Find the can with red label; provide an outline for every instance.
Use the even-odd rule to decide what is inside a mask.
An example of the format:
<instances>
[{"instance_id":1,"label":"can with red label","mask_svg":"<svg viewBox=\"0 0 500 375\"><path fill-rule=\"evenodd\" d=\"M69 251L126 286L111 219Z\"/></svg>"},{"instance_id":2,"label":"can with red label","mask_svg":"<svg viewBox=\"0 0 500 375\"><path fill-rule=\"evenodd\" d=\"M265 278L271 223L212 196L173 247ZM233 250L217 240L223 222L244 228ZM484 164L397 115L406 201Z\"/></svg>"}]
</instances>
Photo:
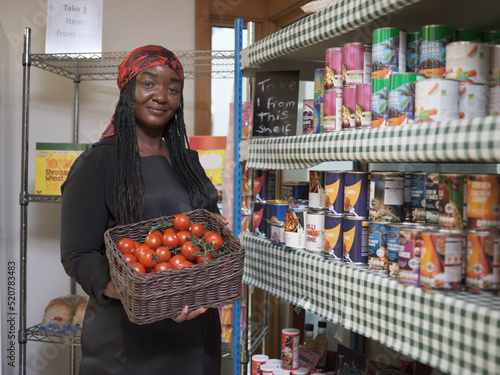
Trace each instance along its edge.
<instances>
[{"instance_id":1,"label":"can with red label","mask_svg":"<svg viewBox=\"0 0 500 375\"><path fill-rule=\"evenodd\" d=\"M325 54L325 73L324 84L325 90L329 90L335 88L342 88L343 84L342 73L342 47L334 47L326 49Z\"/></svg>"},{"instance_id":2,"label":"can with red label","mask_svg":"<svg viewBox=\"0 0 500 375\"><path fill-rule=\"evenodd\" d=\"M398 259L399 273L398 277L401 284L407 285L420 286L421 247L423 246L422 231L427 228L424 226L415 225L411 226L403 226L399 227L399 246Z\"/></svg>"},{"instance_id":3,"label":"can with red label","mask_svg":"<svg viewBox=\"0 0 500 375\"><path fill-rule=\"evenodd\" d=\"M306 250L309 252L322 255L324 251L324 238L325 216L324 210L308 210L305 215L306 229Z\"/></svg>"},{"instance_id":4,"label":"can with red label","mask_svg":"<svg viewBox=\"0 0 500 375\"><path fill-rule=\"evenodd\" d=\"M337 261L342 261L343 257L343 216L339 215L335 215L327 214L325 217L324 240L324 255L325 259Z\"/></svg>"},{"instance_id":5,"label":"can with red label","mask_svg":"<svg viewBox=\"0 0 500 375\"><path fill-rule=\"evenodd\" d=\"M305 249L306 243L306 234L305 230L306 224L305 220L306 218L306 209L296 209L288 208L286 212L285 220L284 224L285 228L285 245L288 250L294 250Z\"/></svg>"},{"instance_id":6,"label":"can with red label","mask_svg":"<svg viewBox=\"0 0 500 375\"><path fill-rule=\"evenodd\" d=\"M324 108L324 132L338 131L342 130L342 116L341 118L342 110L343 90L335 88L336 89L330 89L325 91Z\"/></svg>"},{"instance_id":7,"label":"can with red label","mask_svg":"<svg viewBox=\"0 0 500 375\"><path fill-rule=\"evenodd\" d=\"M268 184L268 180L267 171L259 169L254 169L253 174L253 198L256 200L261 200L265 201L267 198Z\"/></svg>"},{"instance_id":8,"label":"can with red label","mask_svg":"<svg viewBox=\"0 0 500 375\"><path fill-rule=\"evenodd\" d=\"M356 128L355 118L356 100L356 86L345 86L342 91L342 101L341 120L342 130L350 130Z\"/></svg>"},{"instance_id":9,"label":"can with red label","mask_svg":"<svg viewBox=\"0 0 500 375\"><path fill-rule=\"evenodd\" d=\"M281 357L282 363L281 365L282 369L290 370L294 370L299 368L299 356L300 334L300 330L293 328L286 328L282 329L281 352Z\"/></svg>"},{"instance_id":10,"label":"can with red label","mask_svg":"<svg viewBox=\"0 0 500 375\"><path fill-rule=\"evenodd\" d=\"M345 262L364 265L367 265L368 261L368 242L369 222L366 218L344 217L343 226L343 258Z\"/></svg>"},{"instance_id":11,"label":"can with red label","mask_svg":"<svg viewBox=\"0 0 500 375\"><path fill-rule=\"evenodd\" d=\"M323 209L325 204L325 172L321 171L311 170L309 173L309 187L308 202L309 208L314 209Z\"/></svg>"},{"instance_id":12,"label":"can with red label","mask_svg":"<svg viewBox=\"0 0 500 375\"><path fill-rule=\"evenodd\" d=\"M467 215L468 229L474 229L497 228L500 226L500 175L492 174L470 174L467 180Z\"/></svg>"},{"instance_id":13,"label":"can with red label","mask_svg":"<svg viewBox=\"0 0 500 375\"><path fill-rule=\"evenodd\" d=\"M252 366L251 375L259 375L261 374L260 369L261 365L265 364L266 362L269 358L267 355L261 354L257 354L252 356Z\"/></svg>"},{"instance_id":14,"label":"can with red label","mask_svg":"<svg viewBox=\"0 0 500 375\"><path fill-rule=\"evenodd\" d=\"M369 226L368 241L368 263L369 269L380 271L387 273L388 269L387 246L387 235L390 222L370 222Z\"/></svg>"},{"instance_id":15,"label":"can with red label","mask_svg":"<svg viewBox=\"0 0 500 375\"><path fill-rule=\"evenodd\" d=\"M325 214L344 215L344 210L343 206L344 202L344 171L325 171Z\"/></svg>"},{"instance_id":16,"label":"can with red label","mask_svg":"<svg viewBox=\"0 0 500 375\"><path fill-rule=\"evenodd\" d=\"M308 100L303 100L303 109L302 114L303 112L302 121L302 134L312 134L316 133L314 125L314 100L312 99L306 99Z\"/></svg>"},{"instance_id":17,"label":"can with red label","mask_svg":"<svg viewBox=\"0 0 500 375\"><path fill-rule=\"evenodd\" d=\"M423 289L435 290L458 291L461 289L462 281L462 271L464 248L464 232L461 230L447 229L427 229L422 232L423 244L421 248L420 285Z\"/></svg>"},{"instance_id":18,"label":"can with red label","mask_svg":"<svg viewBox=\"0 0 500 375\"><path fill-rule=\"evenodd\" d=\"M466 277L465 281L467 290L478 291L498 291L499 287L499 266L500 260L499 247L500 231L496 230L469 230L467 234L466 271Z\"/></svg>"},{"instance_id":19,"label":"can with red label","mask_svg":"<svg viewBox=\"0 0 500 375\"><path fill-rule=\"evenodd\" d=\"M371 73L372 51L372 46L357 42L345 44L342 48L342 68L343 84L346 86L351 85L355 85L363 83L371 83Z\"/></svg>"},{"instance_id":20,"label":"can with red label","mask_svg":"<svg viewBox=\"0 0 500 375\"><path fill-rule=\"evenodd\" d=\"M253 232L256 234L265 236L266 232L266 221L265 217L266 211L266 202L262 201L254 201L253 206L253 226L252 224Z\"/></svg>"},{"instance_id":21,"label":"can with red label","mask_svg":"<svg viewBox=\"0 0 500 375\"><path fill-rule=\"evenodd\" d=\"M344 189L344 215L347 216L361 217L363 218L368 217L368 206L367 202L368 192L368 172L358 171L349 171L345 172Z\"/></svg>"}]
</instances>

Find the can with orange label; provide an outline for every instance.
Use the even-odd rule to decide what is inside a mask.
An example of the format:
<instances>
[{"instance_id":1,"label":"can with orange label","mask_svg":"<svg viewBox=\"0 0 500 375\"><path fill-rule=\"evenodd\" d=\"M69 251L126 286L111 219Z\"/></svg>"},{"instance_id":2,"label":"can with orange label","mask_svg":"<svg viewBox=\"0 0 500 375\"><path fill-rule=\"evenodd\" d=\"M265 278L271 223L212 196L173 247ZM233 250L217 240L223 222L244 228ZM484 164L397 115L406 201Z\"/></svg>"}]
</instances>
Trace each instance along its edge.
<instances>
[{"instance_id":1,"label":"can with orange label","mask_svg":"<svg viewBox=\"0 0 500 375\"><path fill-rule=\"evenodd\" d=\"M344 211L343 205L344 201L344 171L325 171L325 212L328 214L343 215Z\"/></svg>"},{"instance_id":2,"label":"can with orange label","mask_svg":"<svg viewBox=\"0 0 500 375\"><path fill-rule=\"evenodd\" d=\"M324 258L330 260L338 261L342 261L343 257L343 216L339 215L335 215L327 214L325 217L324 240Z\"/></svg>"},{"instance_id":3,"label":"can with orange label","mask_svg":"<svg viewBox=\"0 0 500 375\"><path fill-rule=\"evenodd\" d=\"M465 282L467 290L478 291L498 291L499 287L499 247L500 231L496 230L470 230L467 234L466 267L466 275Z\"/></svg>"},{"instance_id":4,"label":"can with orange label","mask_svg":"<svg viewBox=\"0 0 500 375\"><path fill-rule=\"evenodd\" d=\"M343 223L343 258L345 262L364 265L367 265L368 261L368 241L369 221L365 218L345 217Z\"/></svg>"},{"instance_id":5,"label":"can with orange label","mask_svg":"<svg viewBox=\"0 0 500 375\"><path fill-rule=\"evenodd\" d=\"M367 199L368 195L368 172L358 171L345 172L344 189L344 216L364 217L368 217L368 203Z\"/></svg>"},{"instance_id":6,"label":"can with orange label","mask_svg":"<svg viewBox=\"0 0 500 375\"><path fill-rule=\"evenodd\" d=\"M468 229L473 229L496 228L500 226L500 175L494 174L476 174L472 175L468 175L467 184L467 217Z\"/></svg>"},{"instance_id":7,"label":"can with orange label","mask_svg":"<svg viewBox=\"0 0 500 375\"><path fill-rule=\"evenodd\" d=\"M422 232L423 245L421 249L420 286L425 289L436 290L460 291L462 282L462 271L464 247L464 234L462 230L442 229L427 229Z\"/></svg>"}]
</instances>

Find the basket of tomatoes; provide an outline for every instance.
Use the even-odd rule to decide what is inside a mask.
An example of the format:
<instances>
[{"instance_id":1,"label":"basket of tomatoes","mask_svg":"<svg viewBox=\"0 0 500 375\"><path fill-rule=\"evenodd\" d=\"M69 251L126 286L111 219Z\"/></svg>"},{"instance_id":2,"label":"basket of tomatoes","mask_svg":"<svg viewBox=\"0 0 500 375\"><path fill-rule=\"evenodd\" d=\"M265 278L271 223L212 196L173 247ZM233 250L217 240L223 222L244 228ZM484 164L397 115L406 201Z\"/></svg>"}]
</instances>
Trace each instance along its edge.
<instances>
[{"instance_id":1,"label":"basket of tomatoes","mask_svg":"<svg viewBox=\"0 0 500 375\"><path fill-rule=\"evenodd\" d=\"M233 303L241 299L241 288L245 250L236 237L221 220L207 210L199 209L181 214L142 221L137 223L119 226L107 230L104 236L106 251L110 266L110 276L116 287L129 320L137 324L148 324L167 318L178 316L186 305L191 309L217 307Z\"/></svg>"}]
</instances>

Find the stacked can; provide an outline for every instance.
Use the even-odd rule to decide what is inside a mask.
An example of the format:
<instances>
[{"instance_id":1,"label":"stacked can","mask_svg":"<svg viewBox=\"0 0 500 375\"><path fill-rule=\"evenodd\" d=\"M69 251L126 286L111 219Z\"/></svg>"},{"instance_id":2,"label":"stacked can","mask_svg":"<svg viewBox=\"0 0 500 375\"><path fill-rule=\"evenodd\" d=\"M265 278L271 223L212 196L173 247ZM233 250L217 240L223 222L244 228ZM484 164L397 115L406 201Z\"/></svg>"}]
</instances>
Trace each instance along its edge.
<instances>
[{"instance_id":1,"label":"stacked can","mask_svg":"<svg viewBox=\"0 0 500 375\"><path fill-rule=\"evenodd\" d=\"M417 72L419 59L420 39L420 32L408 32L407 35L407 39L406 62L406 72L415 73Z\"/></svg>"},{"instance_id":2,"label":"stacked can","mask_svg":"<svg viewBox=\"0 0 500 375\"><path fill-rule=\"evenodd\" d=\"M488 115L492 115L496 116L500 114L500 44L490 44L490 65L489 88L489 98L487 106L487 111Z\"/></svg>"},{"instance_id":3,"label":"stacked can","mask_svg":"<svg viewBox=\"0 0 500 375\"><path fill-rule=\"evenodd\" d=\"M343 85L342 72L342 47L335 47L333 48L328 48L325 53L325 66L324 87L325 91L324 108L324 119L325 123L324 128L325 132L342 130L341 129L342 89Z\"/></svg>"},{"instance_id":4,"label":"stacked can","mask_svg":"<svg viewBox=\"0 0 500 375\"><path fill-rule=\"evenodd\" d=\"M286 182L282 182L281 187L281 197L280 199L289 201L294 200L307 200L308 196L308 182L290 181Z\"/></svg>"},{"instance_id":5,"label":"stacked can","mask_svg":"<svg viewBox=\"0 0 500 375\"><path fill-rule=\"evenodd\" d=\"M242 178L241 182L242 190L242 203L241 216L242 214L241 228L242 232L252 232L252 223L253 219L252 210L252 200L253 196L252 179L252 169L246 167L246 162L242 162Z\"/></svg>"},{"instance_id":6,"label":"stacked can","mask_svg":"<svg viewBox=\"0 0 500 375\"><path fill-rule=\"evenodd\" d=\"M454 40L454 28L441 25L425 25L420 30L420 42L418 72L426 77L440 77L444 76L446 71L445 67L446 55L446 46Z\"/></svg>"},{"instance_id":7,"label":"stacked can","mask_svg":"<svg viewBox=\"0 0 500 375\"><path fill-rule=\"evenodd\" d=\"M305 216L308 205L308 182L283 182L281 186L281 199L288 202L288 205L285 213L284 230L284 239L285 245L288 250L294 250L305 249L306 239L306 227Z\"/></svg>"},{"instance_id":8,"label":"stacked can","mask_svg":"<svg viewBox=\"0 0 500 375\"><path fill-rule=\"evenodd\" d=\"M410 73L396 73L390 76L390 86L388 104L388 115L387 126L394 126L414 123L415 97L415 86L417 81L424 79L424 76L420 74Z\"/></svg>"},{"instance_id":9,"label":"stacked can","mask_svg":"<svg viewBox=\"0 0 500 375\"><path fill-rule=\"evenodd\" d=\"M459 118L459 82L453 79L433 78L417 81L415 88L415 122L425 122L450 120Z\"/></svg>"},{"instance_id":10,"label":"stacked can","mask_svg":"<svg viewBox=\"0 0 500 375\"><path fill-rule=\"evenodd\" d=\"M271 242L277 245L285 245L285 226L284 226L286 215L286 211L288 207L288 201L284 200L268 200L266 203L266 235Z\"/></svg>"},{"instance_id":11,"label":"stacked can","mask_svg":"<svg viewBox=\"0 0 500 375\"><path fill-rule=\"evenodd\" d=\"M324 206L325 212L324 243L324 255L325 259L337 261L343 261L343 224L344 202L344 179L345 173L342 171L325 171L325 202Z\"/></svg>"},{"instance_id":12,"label":"stacked can","mask_svg":"<svg viewBox=\"0 0 500 375\"><path fill-rule=\"evenodd\" d=\"M374 128L383 127L387 126L388 112L388 104L389 94L390 78L385 78L383 79L374 79L372 82L371 111L371 127Z\"/></svg>"},{"instance_id":13,"label":"stacked can","mask_svg":"<svg viewBox=\"0 0 500 375\"><path fill-rule=\"evenodd\" d=\"M314 120L314 99L308 99L303 101L303 105L302 128L302 134L310 134L319 133L320 131L319 127L315 127Z\"/></svg>"},{"instance_id":14,"label":"stacked can","mask_svg":"<svg viewBox=\"0 0 500 375\"><path fill-rule=\"evenodd\" d=\"M313 126L315 130L314 133L322 133L324 125L324 75L325 69L320 68L315 70L314 75L314 97L313 120Z\"/></svg>"},{"instance_id":15,"label":"stacked can","mask_svg":"<svg viewBox=\"0 0 500 375\"><path fill-rule=\"evenodd\" d=\"M324 207L325 205L325 171L310 170L309 173L309 183L308 206L305 219L306 225L306 251L317 254L323 254L324 250L324 239L325 217Z\"/></svg>"},{"instance_id":16,"label":"stacked can","mask_svg":"<svg viewBox=\"0 0 500 375\"><path fill-rule=\"evenodd\" d=\"M485 42L486 42L491 45L500 44L500 31L494 30L496 31L491 31L483 32L482 35L482 41Z\"/></svg>"},{"instance_id":17,"label":"stacked can","mask_svg":"<svg viewBox=\"0 0 500 375\"><path fill-rule=\"evenodd\" d=\"M267 206L267 201L275 199L276 179L276 170L267 170L253 169L253 198L252 202L253 220L253 226L252 224L253 232L258 235L270 236L270 224L268 224L268 218L266 214L268 213Z\"/></svg>"},{"instance_id":18,"label":"stacked can","mask_svg":"<svg viewBox=\"0 0 500 375\"><path fill-rule=\"evenodd\" d=\"M468 230L467 235L466 260L465 281L466 289L478 292L499 292L499 272L500 256L499 252L500 230Z\"/></svg>"}]
</instances>

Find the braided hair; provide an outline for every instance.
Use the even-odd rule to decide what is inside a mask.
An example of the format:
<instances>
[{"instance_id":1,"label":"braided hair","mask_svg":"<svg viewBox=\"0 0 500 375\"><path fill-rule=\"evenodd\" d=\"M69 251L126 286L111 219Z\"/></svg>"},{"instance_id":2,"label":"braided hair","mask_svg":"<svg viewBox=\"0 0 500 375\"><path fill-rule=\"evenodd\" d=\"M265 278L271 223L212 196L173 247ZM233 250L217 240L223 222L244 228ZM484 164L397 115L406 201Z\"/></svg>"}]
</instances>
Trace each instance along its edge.
<instances>
[{"instance_id":1,"label":"braided hair","mask_svg":"<svg viewBox=\"0 0 500 375\"><path fill-rule=\"evenodd\" d=\"M135 86L136 80L134 76L127 84L123 91L121 91L114 115L115 127L115 162L116 166L114 179L115 205L118 209L117 217L119 224L127 224L143 220L143 182L141 168L141 159L137 140L135 118ZM166 142L173 168L178 176L181 183L188 191L190 201L192 208L209 208L209 193L200 173L196 171L195 166L200 163L195 159L189 147L189 142L184 121L183 106L184 108L183 97L181 93L180 105L174 117L169 121L164 130L163 136Z\"/></svg>"}]
</instances>

